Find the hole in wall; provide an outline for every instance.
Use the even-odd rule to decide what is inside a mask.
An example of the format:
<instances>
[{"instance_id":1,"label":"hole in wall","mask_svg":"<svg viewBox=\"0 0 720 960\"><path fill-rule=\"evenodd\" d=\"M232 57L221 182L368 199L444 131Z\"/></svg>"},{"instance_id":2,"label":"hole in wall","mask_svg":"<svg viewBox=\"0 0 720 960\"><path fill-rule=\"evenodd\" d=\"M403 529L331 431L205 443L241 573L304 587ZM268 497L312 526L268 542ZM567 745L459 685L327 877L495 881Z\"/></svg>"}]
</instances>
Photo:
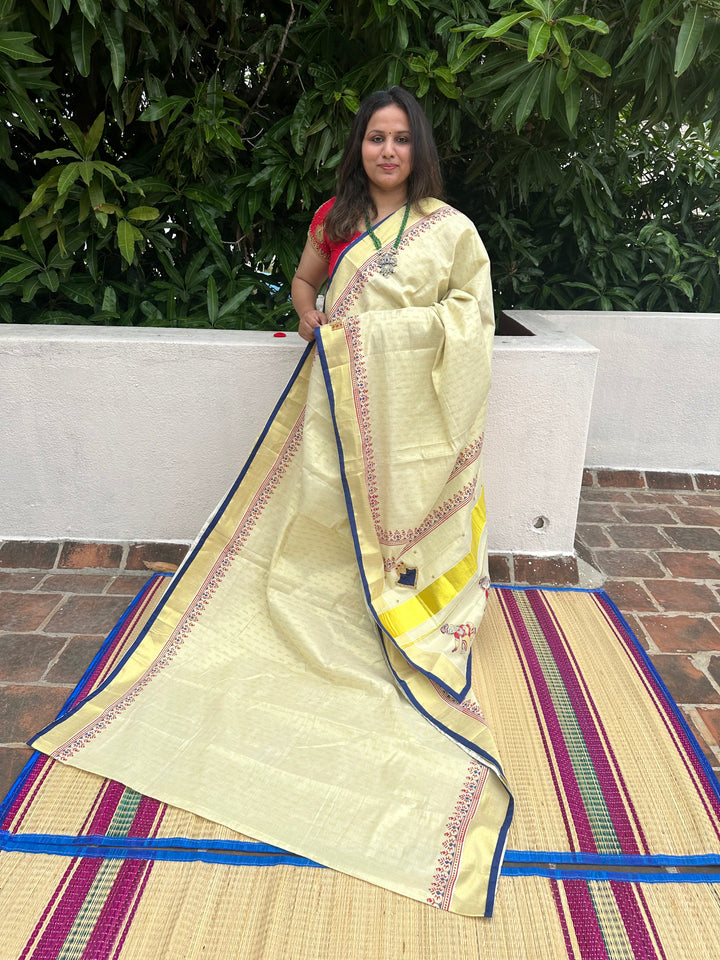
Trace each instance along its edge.
<instances>
[{"instance_id":1,"label":"hole in wall","mask_svg":"<svg viewBox=\"0 0 720 960\"><path fill-rule=\"evenodd\" d=\"M547 530L549 526L549 519L543 515L537 517L533 520L532 525L536 530L541 531Z\"/></svg>"}]
</instances>

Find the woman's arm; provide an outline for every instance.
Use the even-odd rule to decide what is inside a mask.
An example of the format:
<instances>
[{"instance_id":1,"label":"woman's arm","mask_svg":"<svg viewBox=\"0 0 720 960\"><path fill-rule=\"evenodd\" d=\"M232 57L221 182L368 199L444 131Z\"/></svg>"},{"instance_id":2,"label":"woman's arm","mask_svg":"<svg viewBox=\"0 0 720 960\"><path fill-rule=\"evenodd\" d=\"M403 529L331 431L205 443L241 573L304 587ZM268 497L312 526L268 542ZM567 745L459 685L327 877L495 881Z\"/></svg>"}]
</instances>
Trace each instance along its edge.
<instances>
[{"instance_id":1,"label":"woman's arm","mask_svg":"<svg viewBox=\"0 0 720 960\"><path fill-rule=\"evenodd\" d=\"M326 323L327 319L323 312L316 310L315 306L318 291L328 276L328 262L317 253L309 239L306 244L298 267L293 279L291 287L292 301L300 320L298 332L303 339L310 341L314 339L314 332L315 328Z\"/></svg>"}]
</instances>

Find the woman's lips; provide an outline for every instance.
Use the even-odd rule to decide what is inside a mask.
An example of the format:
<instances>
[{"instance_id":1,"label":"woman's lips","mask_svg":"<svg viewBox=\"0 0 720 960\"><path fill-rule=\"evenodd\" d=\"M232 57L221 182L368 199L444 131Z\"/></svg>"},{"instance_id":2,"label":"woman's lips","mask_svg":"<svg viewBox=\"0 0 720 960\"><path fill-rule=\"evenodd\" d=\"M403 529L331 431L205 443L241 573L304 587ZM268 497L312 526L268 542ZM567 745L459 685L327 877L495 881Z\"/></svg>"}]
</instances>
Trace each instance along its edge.
<instances>
[{"instance_id":1,"label":"woman's lips","mask_svg":"<svg viewBox=\"0 0 720 960\"><path fill-rule=\"evenodd\" d=\"M381 163L380 168L386 171L390 171L396 169L398 165L392 164L382 164Z\"/></svg>"}]
</instances>

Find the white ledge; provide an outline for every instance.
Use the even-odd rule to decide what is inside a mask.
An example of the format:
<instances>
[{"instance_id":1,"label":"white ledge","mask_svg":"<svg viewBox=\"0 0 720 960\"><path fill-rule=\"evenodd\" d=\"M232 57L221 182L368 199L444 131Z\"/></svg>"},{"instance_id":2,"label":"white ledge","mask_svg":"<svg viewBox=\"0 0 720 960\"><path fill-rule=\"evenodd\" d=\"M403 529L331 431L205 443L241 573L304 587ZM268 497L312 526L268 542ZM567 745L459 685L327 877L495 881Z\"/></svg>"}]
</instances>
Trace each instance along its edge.
<instances>
[{"instance_id":1,"label":"white ledge","mask_svg":"<svg viewBox=\"0 0 720 960\"><path fill-rule=\"evenodd\" d=\"M160 328L0 325L0 402L3 415L0 425L0 539L42 539L190 541L232 483L300 357L305 344L294 334L278 339L268 332L183 330ZM544 555L572 553L598 349L538 316L522 318L534 336L497 336L485 448L486 482L491 551Z\"/></svg>"},{"instance_id":2,"label":"white ledge","mask_svg":"<svg viewBox=\"0 0 720 960\"><path fill-rule=\"evenodd\" d=\"M720 313L653 313L614 311L519 311L508 314L522 324L543 322L566 334L573 334L598 348L600 353L586 458L587 467L695 473L720 473Z\"/></svg>"}]
</instances>

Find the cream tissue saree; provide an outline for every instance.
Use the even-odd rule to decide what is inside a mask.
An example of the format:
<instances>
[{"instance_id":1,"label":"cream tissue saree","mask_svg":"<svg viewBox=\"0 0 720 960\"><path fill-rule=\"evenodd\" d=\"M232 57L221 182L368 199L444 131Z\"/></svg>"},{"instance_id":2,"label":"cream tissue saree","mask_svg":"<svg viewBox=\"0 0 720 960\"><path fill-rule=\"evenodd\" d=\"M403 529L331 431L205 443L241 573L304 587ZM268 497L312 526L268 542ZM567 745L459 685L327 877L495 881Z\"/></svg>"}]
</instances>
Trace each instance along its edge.
<instances>
[{"instance_id":1,"label":"cream tissue saree","mask_svg":"<svg viewBox=\"0 0 720 960\"><path fill-rule=\"evenodd\" d=\"M471 694L469 650L482 618L488 584L481 456L493 330L488 258L469 219L434 199L411 219L400 243L395 273L381 276L370 239L364 234L344 251L328 287L328 319L300 363L234 487L211 517L134 647L100 690L38 736L32 745L57 759L123 783L138 791L330 867L448 911L490 916L513 803L480 707ZM375 229L383 244L391 246L397 235L400 212Z\"/></svg>"}]
</instances>

